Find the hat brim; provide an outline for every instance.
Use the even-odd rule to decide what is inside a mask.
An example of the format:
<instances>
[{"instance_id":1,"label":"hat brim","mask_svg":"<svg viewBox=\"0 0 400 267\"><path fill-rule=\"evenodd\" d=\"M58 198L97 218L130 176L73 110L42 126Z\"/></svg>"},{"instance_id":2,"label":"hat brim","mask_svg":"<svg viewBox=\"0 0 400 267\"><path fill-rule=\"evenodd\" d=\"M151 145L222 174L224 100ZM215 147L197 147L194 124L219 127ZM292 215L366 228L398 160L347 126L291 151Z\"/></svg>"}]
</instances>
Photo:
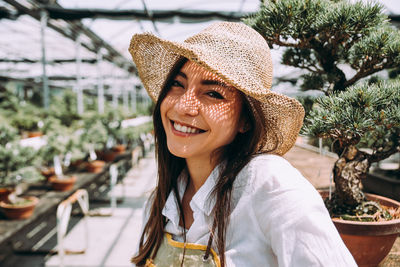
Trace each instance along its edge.
<instances>
[{"instance_id":1,"label":"hat brim","mask_svg":"<svg viewBox=\"0 0 400 267\"><path fill-rule=\"evenodd\" d=\"M263 111L265 120L265 125L275 129L279 134L278 146L273 145L267 134L261 144L262 151L268 151L275 154L282 155L286 153L294 144L303 123L304 115L304 109L300 103L295 99L272 91L267 88L261 92L252 90L246 87L240 79L236 79L230 72L209 61L210 55L200 47L196 45L188 43L180 43L174 42L160 38L152 34L146 33L142 34L136 34L132 37L129 50L135 63L144 86L152 100L156 102L171 70L182 56L198 64L207 70L215 74L232 86L258 101ZM213 62L220 62L225 59L213 57Z\"/></svg>"}]
</instances>

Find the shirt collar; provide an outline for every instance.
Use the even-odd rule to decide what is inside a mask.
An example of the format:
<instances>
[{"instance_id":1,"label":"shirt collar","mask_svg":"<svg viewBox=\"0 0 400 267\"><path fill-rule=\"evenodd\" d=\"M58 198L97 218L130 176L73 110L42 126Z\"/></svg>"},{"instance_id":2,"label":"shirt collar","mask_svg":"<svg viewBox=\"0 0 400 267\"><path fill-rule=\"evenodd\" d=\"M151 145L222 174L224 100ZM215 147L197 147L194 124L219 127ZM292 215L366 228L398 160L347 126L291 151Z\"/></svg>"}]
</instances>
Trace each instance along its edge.
<instances>
[{"instance_id":1,"label":"shirt collar","mask_svg":"<svg viewBox=\"0 0 400 267\"><path fill-rule=\"evenodd\" d=\"M219 164L213 170L205 182L194 195L190 203L190 205L193 210L196 208L204 213L205 215L210 216L211 213L215 204L215 198L211 199L211 193L215 186L220 173L221 168L221 164ZM172 222L175 226L179 226L179 208L176 202L175 197L173 191L171 191L168 197L165 205L162 211L162 215L163 215ZM182 199L187 185L187 180L188 174L186 169L184 169L178 178L178 190L180 199Z\"/></svg>"}]
</instances>

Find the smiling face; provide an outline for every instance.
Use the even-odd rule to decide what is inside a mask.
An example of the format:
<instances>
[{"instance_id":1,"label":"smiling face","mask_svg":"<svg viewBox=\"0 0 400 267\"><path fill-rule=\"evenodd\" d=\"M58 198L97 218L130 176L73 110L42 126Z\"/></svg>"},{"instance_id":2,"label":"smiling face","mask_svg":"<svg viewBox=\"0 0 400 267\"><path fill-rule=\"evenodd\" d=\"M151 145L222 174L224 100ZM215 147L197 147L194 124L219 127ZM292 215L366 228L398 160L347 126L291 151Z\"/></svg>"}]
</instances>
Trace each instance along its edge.
<instances>
[{"instance_id":1,"label":"smiling face","mask_svg":"<svg viewBox=\"0 0 400 267\"><path fill-rule=\"evenodd\" d=\"M244 125L244 120L241 115L243 102L239 91L233 87L225 83L222 79L194 63L190 61L186 62L173 80L172 85L162 103L160 109L162 122L166 133L168 150L174 155L189 160L201 160L211 162L212 153L218 149L232 142L239 131L241 133Z\"/></svg>"}]
</instances>

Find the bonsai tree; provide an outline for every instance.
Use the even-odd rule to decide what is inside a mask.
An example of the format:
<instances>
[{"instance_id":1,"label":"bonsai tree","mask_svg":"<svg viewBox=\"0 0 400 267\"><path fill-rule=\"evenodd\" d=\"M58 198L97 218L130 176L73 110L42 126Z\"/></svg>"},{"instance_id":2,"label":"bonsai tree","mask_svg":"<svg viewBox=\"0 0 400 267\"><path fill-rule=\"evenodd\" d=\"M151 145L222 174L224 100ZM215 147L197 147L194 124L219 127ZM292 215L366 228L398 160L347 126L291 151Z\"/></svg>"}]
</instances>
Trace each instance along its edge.
<instances>
[{"instance_id":1,"label":"bonsai tree","mask_svg":"<svg viewBox=\"0 0 400 267\"><path fill-rule=\"evenodd\" d=\"M26 173L23 169L28 170L25 168L35 166L38 164L38 158L34 149L30 147L24 147L19 145L18 141L13 141L15 142L10 142L5 145L0 145L0 183L3 185L10 184L14 185L24 180L35 180L36 178L40 179L42 178L37 176L33 177L29 177L26 175L20 175Z\"/></svg>"},{"instance_id":2,"label":"bonsai tree","mask_svg":"<svg viewBox=\"0 0 400 267\"><path fill-rule=\"evenodd\" d=\"M104 126L103 123L96 119L94 121L93 119L91 120L86 121L81 138L82 144L83 149L87 152L93 151L96 150L103 150L107 141L107 130Z\"/></svg>"},{"instance_id":3,"label":"bonsai tree","mask_svg":"<svg viewBox=\"0 0 400 267\"><path fill-rule=\"evenodd\" d=\"M328 207L333 214L351 214L362 215L365 211L369 214L374 214L378 211L381 211L379 206L374 203L367 202L360 186L361 179L365 177L372 163L380 161L399 151L400 151L400 80L395 81L381 82L374 84L361 83L348 88L345 92L336 93L331 96L318 99L315 106L306 120L304 132L316 136L333 140L333 149L340 156L334 166L335 193ZM359 148L369 148L363 151Z\"/></svg>"},{"instance_id":4,"label":"bonsai tree","mask_svg":"<svg viewBox=\"0 0 400 267\"><path fill-rule=\"evenodd\" d=\"M106 130L107 130L108 140L111 140L112 145L117 144L122 144L126 143L125 137L123 133L122 128L123 115L119 112L116 110L109 110L106 114L101 117L101 121L103 124Z\"/></svg>"},{"instance_id":5,"label":"bonsai tree","mask_svg":"<svg viewBox=\"0 0 400 267\"><path fill-rule=\"evenodd\" d=\"M66 146L68 142L68 136L63 134L64 133L52 132L48 132L46 136L46 144L40 148L39 153L42 159L42 164L46 166L51 166L53 165L54 157L56 156L60 156L64 155Z\"/></svg>"},{"instance_id":6,"label":"bonsai tree","mask_svg":"<svg viewBox=\"0 0 400 267\"><path fill-rule=\"evenodd\" d=\"M302 77L301 90L315 89L322 91L325 96L316 103L306 120L304 132L319 137L329 138L333 140L333 150L339 157L334 166L334 178L336 190L332 199L328 206L332 212L347 212L354 214L358 211L376 210L380 208L376 203L364 208L366 199L360 188L360 180L367 175L371 163L380 161L399 151L399 83L379 82L369 85L359 80L382 70L400 66L400 34L398 30L390 26L387 16L382 13L382 6L376 4L335 0L270 0L263 3L259 12L244 21L261 33L270 45L286 47L282 60L283 64L303 69L305 73ZM360 148L368 148L367 152Z\"/></svg>"}]
</instances>

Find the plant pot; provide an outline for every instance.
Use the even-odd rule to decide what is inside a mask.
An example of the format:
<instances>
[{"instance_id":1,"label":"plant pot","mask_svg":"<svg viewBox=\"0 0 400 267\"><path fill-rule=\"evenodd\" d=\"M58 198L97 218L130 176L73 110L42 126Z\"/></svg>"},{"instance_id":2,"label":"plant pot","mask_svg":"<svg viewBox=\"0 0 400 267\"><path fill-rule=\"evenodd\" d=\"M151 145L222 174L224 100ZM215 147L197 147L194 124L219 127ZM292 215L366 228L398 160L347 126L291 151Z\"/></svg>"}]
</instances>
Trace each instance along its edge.
<instances>
[{"instance_id":1,"label":"plant pot","mask_svg":"<svg viewBox=\"0 0 400 267\"><path fill-rule=\"evenodd\" d=\"M50 182L53 189L57 191L68 191L72 189L76 181L77 177L75 176L68 176L64 178L61 179L56 176L53 176L49 178L49 182Z\"/></svg>"},{"instance_id":2,"label":"plant pot","mask_svg":"<svg viewBox=\"0 0 400 267\"><path fill-rule=\"evenodd\" d=\"M13 191L13 189L5 187L1 187L0 190L0 202L3 201L7 201L8 199L9 193L10 195Z\"/></svg>"},{"instance_id":3,"label":"plant pot","mask_svg":"<svg viewBox=\"0 0 400 267\"><path fill-rule=\"evenodd\" d=\"M28 132L28 138L38 137L43 135L41 131L31 131L33 132Z\"/></svg>"},{"instance_id":4,"label":"plant pot","mask_svg":"<svg viewBox=\"0 0 400 267\"><path fill-rule=\"evenodd\" d=\"M114 160L118 154L116 154L118 153L111 150L108 151L104 152L103 151L102 158L103 160L107 162L111 162L114 161Z\"/></svg>"},{"instance_id":5,"label":"plant pot","mask_svg":"<svg viewBox=\"0 0 400 267\"><path fill-rule=\"evenodd\" d=\"M400 219L380 222L364 222L333 219L333 221L345 244L353 256L359 267L371 267L376 266L387 256L400 232ZM366 194L368 200L372 200L386 206L398 208L400 207L400 203L394 200L384 197L372 194ZM328 192L325 191L320 193L323 198L328 197Z\"/></svg>"},{"instance_id":6,"label":"plant pot","mask_svg":"<svg viewBox=\"0 0 400 267\"><path fill-rule=\"evenodd\" d=\"M0 207L2 208L3 212L8 219L13 219L13 220L29 218L33 213L35 207L39 200L38 198L32 196L23 197L31 202L22 205L14 205L4 201L0 202Z\"/></svg>"},{"instance_id":7,"label":"plant pot","mask_svg":"<svg viewBox=\"0 0 400 267\"><path fill-rule=\"evenodd\" d=\"M120 144L119 145L115 145L112 149L112 151L116 152L118 154L123 154L126 150L126 145Z\"/></svg>"},{"instance_id":8,"label":"plant pot","mask_svg":"<svg viewBox=\"0 0 400 267\"><path fill-rule=\"evenodd\" d=\"M77 159L79 160L72 161L70 165L70 168L76 169L79 168L82 163L84 163L84 160L82 159Z\"/></svg>"},{"instance_id":9,"label":"plant pot","mask_svg":"<svg viewBox=\"0 0 400 267\"><path fill-rule=\"evenodd\" d=\"M400 201L400 179L396 179L395 177L391 177L382 173L374 172L370 172L372 173L368 173L366 178L362 179L362 183L364 191L378 194L390 198Z\"/></svg>"},{"instance_id":10,"label":"plant pot","mask_svg":"<svg viewBox=\"0 0 400 267\"><path fill-rule=\"evenodd\" d=\"M87 162L86 165L86 169L88 172L95 173L100 173L102 172L105 165L105 162L100 160L94 160L96 161Z\"/></svg>"},{"instance_id":11,"label":"plant pot","mask_svg":"<svg viewBox=\"0 0 400 267\"><path fill-rule=\"evenodd\" d=\"M43 176L48 180L51 177L55 175L55 171L54 167L45 167L40 170L40 171Z\"/></svg>"}]
</instances>

